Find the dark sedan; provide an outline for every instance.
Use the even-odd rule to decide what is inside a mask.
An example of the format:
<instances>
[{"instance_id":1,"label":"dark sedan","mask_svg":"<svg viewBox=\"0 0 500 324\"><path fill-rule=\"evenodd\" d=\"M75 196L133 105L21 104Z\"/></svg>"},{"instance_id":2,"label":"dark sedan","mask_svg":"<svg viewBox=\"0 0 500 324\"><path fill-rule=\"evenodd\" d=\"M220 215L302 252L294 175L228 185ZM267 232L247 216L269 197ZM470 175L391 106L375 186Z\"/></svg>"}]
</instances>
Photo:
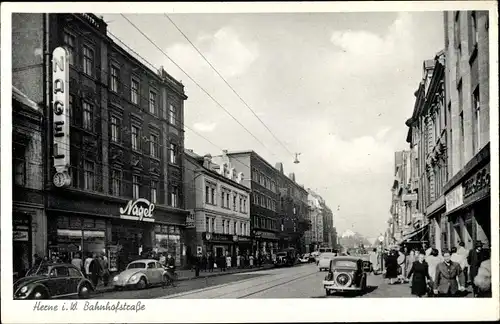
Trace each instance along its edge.
<instances>
[{"instance_id":1,"label":"dark sedan","mask_svg":"<svg viewBox=\"0 0 500 324\"><path fill-rule=\"evenodd\" d=\"M61 264L55 263L53 264L43 264L34 269L30 270L27 276L16 281L13 288L14 294L14 299L20 300L29 299L44 299L67 298L73 296L77 296L80 298L87 298L94 289L93 285L89 280L85 278L81 271L76 267L70 264Z\"/></svg>"}]
</instances>

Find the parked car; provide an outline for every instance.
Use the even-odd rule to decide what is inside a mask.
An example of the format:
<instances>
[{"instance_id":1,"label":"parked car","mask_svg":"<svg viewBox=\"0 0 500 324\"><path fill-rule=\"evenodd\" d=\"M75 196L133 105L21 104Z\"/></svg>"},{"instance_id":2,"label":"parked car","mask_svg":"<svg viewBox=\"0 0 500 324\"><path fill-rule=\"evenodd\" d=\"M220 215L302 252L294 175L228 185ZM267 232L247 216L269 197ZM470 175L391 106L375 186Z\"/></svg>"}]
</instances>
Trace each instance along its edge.
<instances>
[{"instance_id":1,"label":"parked car","mask_svg":"<svg viewBox=\"0 0 500 324\"><path fill-rule=\"evenodd\" d=\"M365 270L362 259L357 257L343 256L333 258L330 262L329 272L323 281L323 285L326 291L326 295L328 296L335 292L342 292L349 291L362 292L366 291L367 285L367 273Z\"/></svg>"},{"instance_id":2,"label":"parked car","mask_svg":"<svg viewBox=\"0 0 500 324\"><path fill-rule=\"evenodd\" d=\"M19 279L13 284L14 299L20 300L27 299L46 299L67 298L73 296L77 296L80 298L88 298L95 288L92 284L82 273L78 268L70 264L46 263L38 266L30 270L27 276Z\"/></svg>"},{"instance_id":3,"label":"parked car","mask_svg":"<svg viewBox=\"0 0 500 324\"><path fill-rule=\"evenodd\" d=\"M113 278L113 286L117 289L127 288L144 289L150 286L167 283L168 279L167 271L157 260L151 259L141 259L129 263L126 269Z\"/></svg>"},{"instance_id":4,"label":"parked car","mask_svg":"<svg viewBox=\"0 0 500 324\"><path fill-rule=\"evenodd\" d=\"M289 248L284 250L277 253L276 255L276 259L273 264L277 267L284 266L294 266L298 258L296 251L292 248Z\"/></svg>"},{"instance_id":5,"label":"parked car","mask_svg":"<svg viewBox=\"0 0 500 324\"><path fill-rule=\"evenodd\" d=\"M320 254L319 259L317 264L319 269L319 271L326 270L328 270L330 266L330 262L334 257L335 259L336 254L331 252L327 252Z\"/></svg>"}]
</instances>

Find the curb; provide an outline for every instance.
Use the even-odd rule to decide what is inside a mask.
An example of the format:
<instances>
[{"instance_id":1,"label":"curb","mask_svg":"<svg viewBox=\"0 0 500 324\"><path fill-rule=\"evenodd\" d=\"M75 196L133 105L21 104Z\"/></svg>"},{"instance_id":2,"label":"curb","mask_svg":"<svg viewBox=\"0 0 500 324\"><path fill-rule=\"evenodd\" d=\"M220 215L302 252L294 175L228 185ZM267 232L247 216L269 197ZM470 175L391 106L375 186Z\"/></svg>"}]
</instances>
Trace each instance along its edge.
<instances>
[{"instance_id":1,"label":"curb","mask_svg":"<svg viewBox=\"0 0 500 324\"><path fill-rule=\"evenodd\" d=\"M216 277L225 275L236 274L240 273L251 272L267 270L275 268L274 265L270 265L272 266L265 266L256 268L244 269L242 271L228 272L222 272L214 273L210 275L201 276L197 277L182 277L177 279L177 281L181 281L196 280L206 278ZM109 292L115 291L113 286L109 286L102 289L97 290L97 288L94 292L93 295L97 295ZM301 264L297 265L300 266Z\"/></svg>"}]
</instances>

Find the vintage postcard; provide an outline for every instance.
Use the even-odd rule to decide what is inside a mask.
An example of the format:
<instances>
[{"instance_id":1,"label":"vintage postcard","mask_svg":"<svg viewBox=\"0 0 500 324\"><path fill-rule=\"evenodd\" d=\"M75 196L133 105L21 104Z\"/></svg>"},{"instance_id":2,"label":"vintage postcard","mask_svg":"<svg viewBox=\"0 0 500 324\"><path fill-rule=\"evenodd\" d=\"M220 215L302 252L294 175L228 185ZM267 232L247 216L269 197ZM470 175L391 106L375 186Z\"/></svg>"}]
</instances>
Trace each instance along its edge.
<instances>
[{"instance_id":1,"label":"vintage postcard","mask_svg":"<svg viewBox=\"0 0 500 324\"><path fill-rule=\"evenodd\" d=\"M2 323L137 322L306 322L484 320L499 320L498 63L498 4L492 1L452 2L378 2L114 3L2 3L2 137Z\"/></svg>"}]
</instances>

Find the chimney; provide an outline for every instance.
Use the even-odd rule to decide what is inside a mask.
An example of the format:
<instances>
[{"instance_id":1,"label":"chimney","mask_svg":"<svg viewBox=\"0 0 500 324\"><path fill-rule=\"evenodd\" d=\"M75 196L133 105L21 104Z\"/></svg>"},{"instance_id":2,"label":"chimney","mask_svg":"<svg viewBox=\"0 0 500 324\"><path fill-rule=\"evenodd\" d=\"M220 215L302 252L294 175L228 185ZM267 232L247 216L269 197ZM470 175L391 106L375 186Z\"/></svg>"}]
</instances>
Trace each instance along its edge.
<instances>
[{"instance_id":1,"label":"chimney","mask_svg":"<svg viewBox=\"0 0 500 324\"><path fill-rule=\"evenodd\" d=\"M290 179L295 182L295 174L294 173L290 173L289 176Z\"/></svg>"},{"instance_id":2,"label":"chimney","mask_svg":"<svg viewBox=\"0 0 500 324\"><path fill-rule=\"evenodd\" d=\"M212 157L210 154L207 154L203 156L204 160L203 167L206 167L204 168L210 169Z\"/></svg>"},{"instance_id":3,"label":"chimney","mask_svg":"<svg viewBox=\"0 0 500 324\"><path fill-rule=\"evenodd\" d=\"M277 165L275 167L282 175L284 172L283 167L283 163L279 162L275 164Z\"/></svg>"}]
</instances>

